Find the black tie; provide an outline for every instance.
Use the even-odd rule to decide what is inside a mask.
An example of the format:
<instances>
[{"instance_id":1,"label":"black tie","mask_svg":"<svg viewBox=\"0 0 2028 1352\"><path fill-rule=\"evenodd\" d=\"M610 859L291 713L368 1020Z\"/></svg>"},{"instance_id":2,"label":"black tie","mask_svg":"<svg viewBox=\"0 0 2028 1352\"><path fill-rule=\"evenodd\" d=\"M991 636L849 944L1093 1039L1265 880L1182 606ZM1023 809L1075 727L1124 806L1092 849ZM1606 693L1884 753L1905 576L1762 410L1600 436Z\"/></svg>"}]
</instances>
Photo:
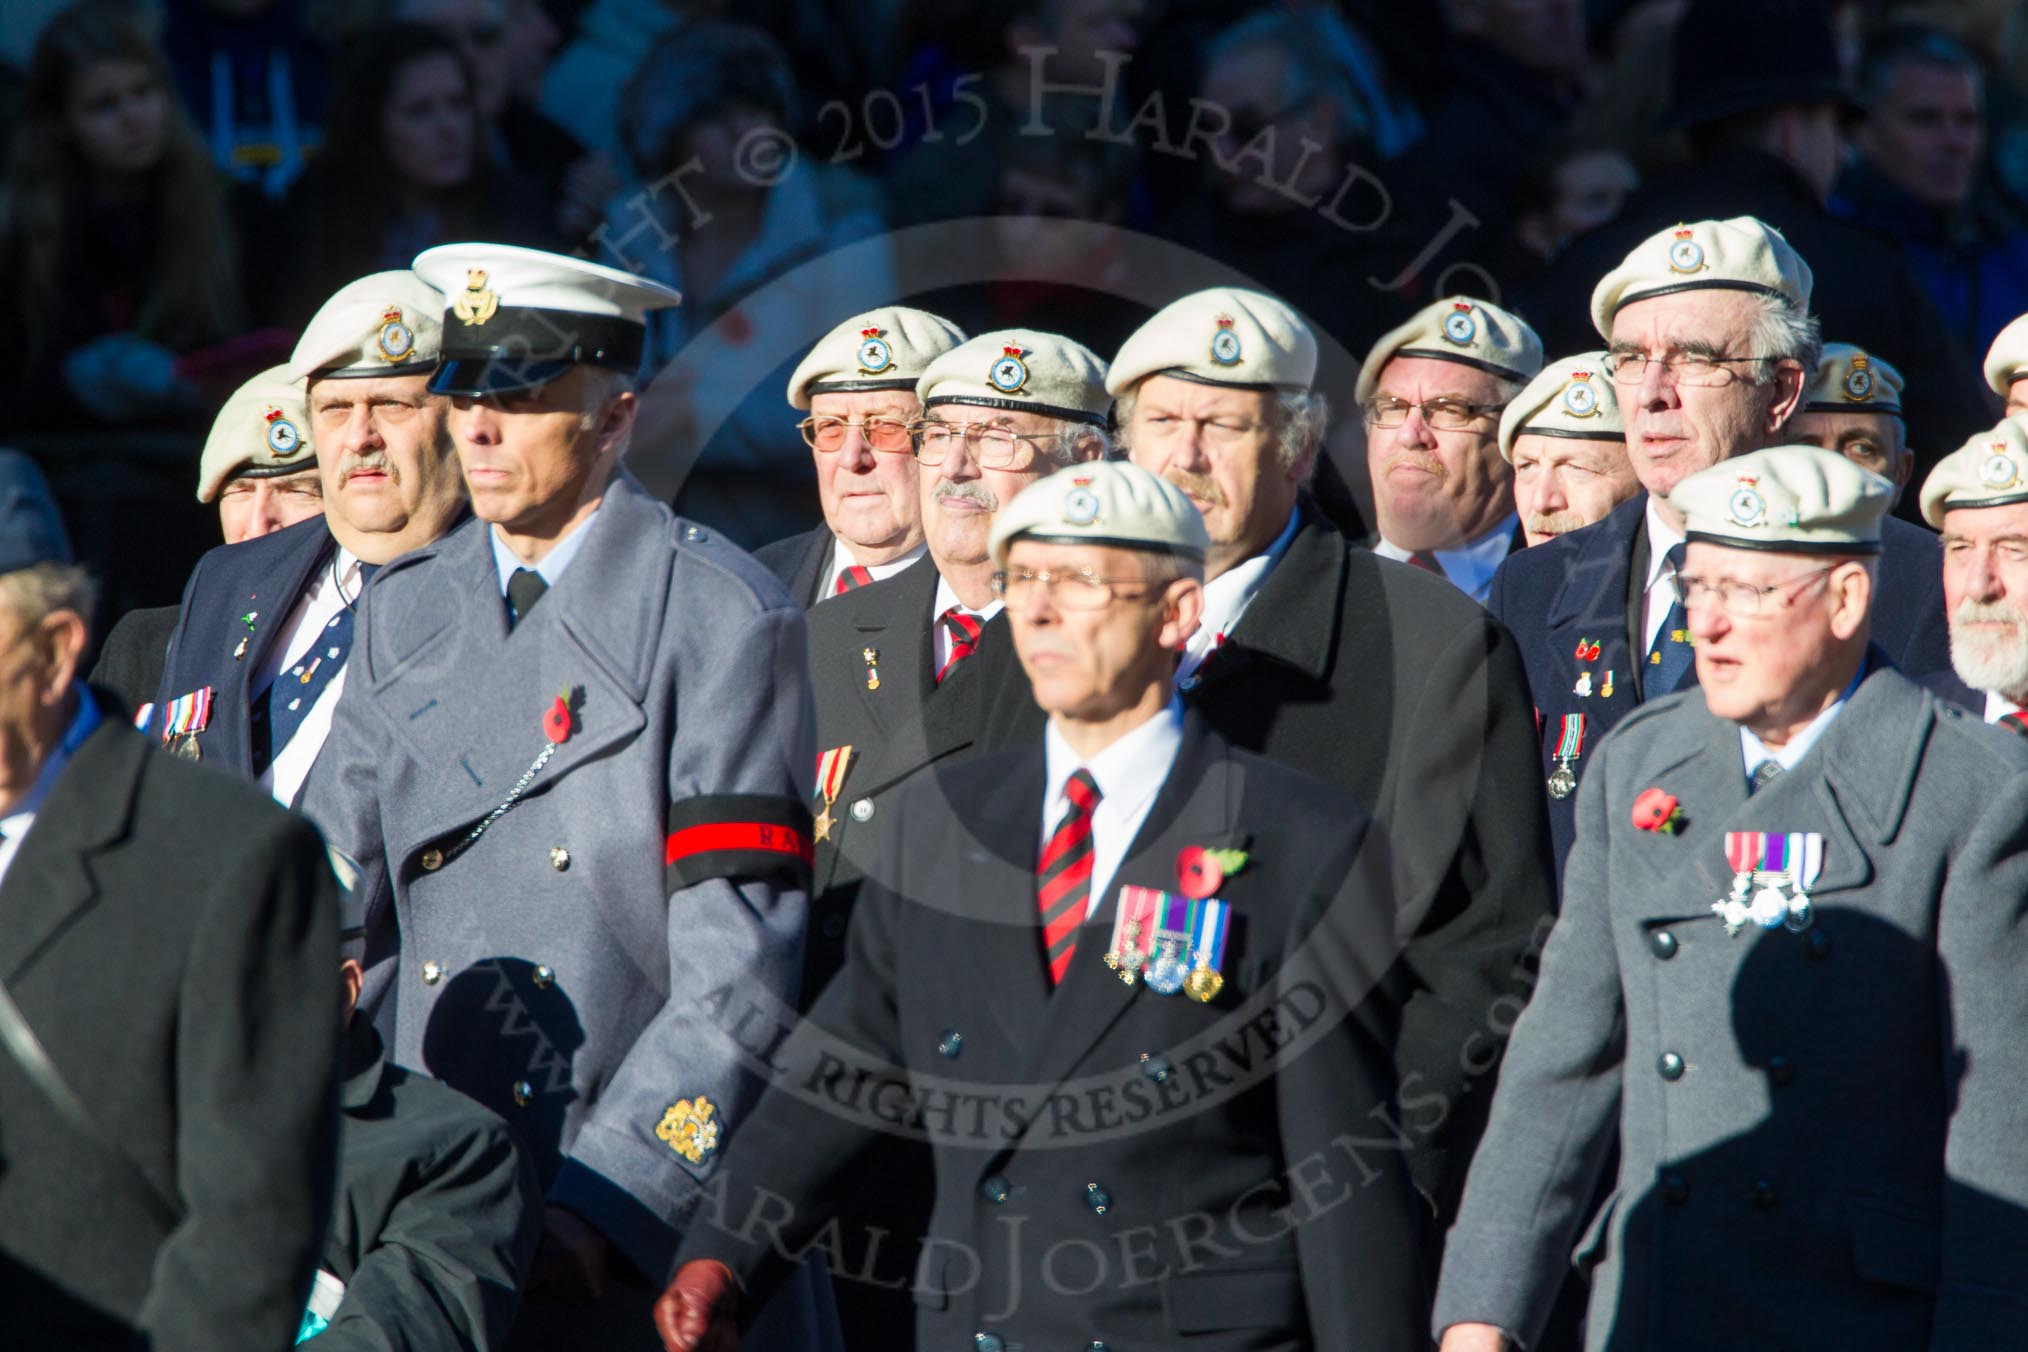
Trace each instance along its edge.
<instances>
[{"instance_id":1,"label":"black tie","mask_svg":"<svg viewBox=\"0 0 2028 1352\"><path fill-rule=\"evenodd\" d=\"M1750 794L1764 788L1784 773L1783 767L1774 759L1766 759L1756 768L1751 778Z\"/></svg>"},{"instance_id":2,"label":"black tie","mask_svg":"<svg viewBox=\"0 0 2028 1352\"><path fill-rule=\"evenodd\" d=\"M539 573L531 569L519 568L508 578L507 595L510 611L510 628L526 615L546 591L548 585Z\"/></svg>"}]
</instances>

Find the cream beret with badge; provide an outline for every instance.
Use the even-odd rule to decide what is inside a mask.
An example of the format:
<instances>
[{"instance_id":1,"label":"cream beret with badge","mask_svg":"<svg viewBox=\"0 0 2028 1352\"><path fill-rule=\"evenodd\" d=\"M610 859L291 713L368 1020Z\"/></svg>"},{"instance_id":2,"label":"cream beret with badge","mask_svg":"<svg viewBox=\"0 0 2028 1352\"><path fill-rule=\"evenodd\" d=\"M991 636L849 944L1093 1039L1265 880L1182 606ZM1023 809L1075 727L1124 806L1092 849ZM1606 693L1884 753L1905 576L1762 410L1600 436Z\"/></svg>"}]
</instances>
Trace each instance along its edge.
<instances>
[{"instance_id":1,"label":"cream beret with badge","mask_svg":"<svg viewBox=\"0 0 2028 1352\"><path fill-rule=\"evenodd\" d=\"M1540 372L1545 357L1542 342L1531 326L1507 310L1482 300L1460 296L1433 303L1378 340L1361 367L1355 388L1355 401L1363 405L1374 394L1386 365L1398 356L1455 362L1518 383L1528 382Z\"/></svg>"},{"instance_id":2,"label":"cream beret with badge","mask_svg":"<svg viewBox=\"0 0 2028 1352\"><path fill-rule=\"evenodd\" d=\"M1591 313L1599 335L1610 340L1614 315L1625 305L1651 297L1702 289L1735 290L1781 298L1800 314L1808 314L1812 288L1811 268L1777 230L1752 216L1724 220L1704 220L1659 231L1635 247L1619 265L1598 282L1591 297Z\"/></svg>"},{"instance_id":3,"label":"cream beret with badge","mask_svg":"<svg viewBox=\"0 0 2028 1352\"><path fill-rule=\"evenodd\" d=\"M1686 540L1729 547L1792 553L1848 555L1880 553L1881 522L1894 497L1894 485L1838 453L1807 445L1783 445L1732 458L1684 478L1669 496L1669 503L1684 516Z\"/></svg>"},{"instance_id":4,"label":"cream beret with badge","mask_svg":"<svg viewBox=\"0 0 2028 1352\"><path fill-rule=\"evenodd\" d=\"M817 342L790 376L786 399L794 408L808 410L813 394L914 388L933 360L965 341L965 333L951 321L922 310L895 306L870 311L831 330Z\"/></svg>"},{"instance_id":5,"label":"cream beret with badge","mask_svg":"<svg viewBox=\"0 0 2028 1352\"><path fill-rule=\"evenodd\" d=\"M1034 413L1104 426L1108 419L1112 400L1106 389L1106 364L1084 346L1067 337L1030 330L1005 330L978 335L934 359L915 386L925 410L948 403Z\"/></svg>"},{"instance_id":6,"label":"cream beret with badge","mask_svg":"<svg viewBox=\"0 0 2028 1352\"><path fill-rule=\"evenodd\" d=\"M1217 287L1189 294L1158 311L1125 341L1111 365L1106 387L1115 397L1126 393L1145 377L1157 374L1239 388L1302 391L1312 388L1318 361L1317 343L1314 333L1292 307L1267 293L1236 287Z\"/></svg>"},{"instance_id":7,"label":"cream beret with badge","mask_svg":"<svg viewBox=\"0 0 2028 1352\"><path fill-rule=\"evenodd\" d=\"M433 372L439 360L444 296L412 271L401 269L375 273L346 284L320 307L299 339L287 367L295 377L313 379L388 376Z\"/></svg>"},{"instance_id":8,"label":"cream beret with badge","mask_svg":"<svg viewBox=\"0 0 2028 1352\"><path fill-rule=\"evenodd\" d=\"M1893 365L1851 344L1826 343L1816 375L1804 395L1799 412L1902 414L1901 395L1905 380Z\"/></svg>"},{"instance_id":9,"label":"cream beret with badge","mask_svg":"<svg viewBox=\"0 0 2028 1352\"><path fill-rule=\"evenodd\" d=\"M1181 490L1159 476L1124 461L1103 461L1068 468L1031 483L996 515L990 538L990 552L996 564L1004 564L1008 548L1018 537L1053 543L1109 546L1167 554L1202 561L1209 547L1208 532L1196 507Z\"/></svg>"},{"instance_id":10,"label":"cream beret with badge","mask_svg":"<svg viewBox=\"0 0 2028 1352\"><path fill-rule=\"evenodd\" d=\"M237 477L274 477L315 465L315 451L309 433L304 380L291 375L290 366L277 366L262 372L235 390L217 414L202 451L197 499L205 504L216 500L226 483Z\"/></svg>"},{"instance_id":11,"label":"cream beret with badge","mask_svg":"<svg viewBox=\"0 0 2028 1352\"><path fill-rule=\"evenodd\" d=\"M2009 395L2012 383L2028 375L2028 315L2023 315L2008 323L1996 336L1986 355L1984 373L1989 387L2002 396Z\"/></svg>"},{"instance_id":12,"label":"cream beret with badge","mask_svg":"<svg viewBox=\"0 0 2028 1352\"><path fill-rule=\"evenodd\" d=\"M2012 417L1969 439L1962 447L1942 459L1926 478L1919 495L1923 518L1932 526L1942 530L1945 513L1953 508L2001 506L2028 500L2028 429Z\"/></svg>"},{"instance_id":13,"label":"cream beret with badge","mask_svg":"<svg viewBox=\"0 0 2028 1352\"><path fill-rule=\"evenodd\" d=\"M1594 351L1548 364L1509 404L1502 414L1499 429L1499 447L1503 458L1512 464L1514 439L1523 434L1618 442L1624 441L1624 428L1615 390L1604 366L1604 352Z\"/></svg>"}]
</instances>

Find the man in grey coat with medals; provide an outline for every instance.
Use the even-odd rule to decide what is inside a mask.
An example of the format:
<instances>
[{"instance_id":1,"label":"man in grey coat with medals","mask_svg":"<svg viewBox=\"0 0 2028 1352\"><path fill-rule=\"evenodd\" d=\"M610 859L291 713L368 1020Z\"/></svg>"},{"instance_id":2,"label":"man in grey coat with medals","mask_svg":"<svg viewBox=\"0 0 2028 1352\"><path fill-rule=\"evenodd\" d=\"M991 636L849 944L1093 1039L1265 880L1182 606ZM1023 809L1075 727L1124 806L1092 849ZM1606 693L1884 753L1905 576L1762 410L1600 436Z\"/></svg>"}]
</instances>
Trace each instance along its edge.
<instances>
[{"instance_id":1,"label":"man in grey coat with medals","mask_svg":"<svg viewBox=\"0 0 2028 1352\"><path fill-rule=\"evenodd\" d=\"M1514 1031L1493 1110L1448 1242L1434 1321L1445 1351L1535 1345L1568 1261L1592 1269L1587 1348L1903 1350L2019 1346L2028 1290L2028 1148L2020 1088L2027 1079L2028 748L1918 688L1867 642L1882 523L1894 486L1829 450L1785 445L1729 460L1682 480L1668 500L1687 520L1686 562L1676 581L1692 633L1699 684L1641 706L1603 741L1578 791L1576 838L1537 993ZM1618 1127L1619 1184L1582 1237L1577 1233Z\"/></svg>"},{"instance_id":2,"label":"man in grey coat with medals","mask_svg":"<svg viewBox=\"0 0 2028 1352\"><path fill-rule=\"evenodd\" d=\"M690 1215L761 1083L734 1030L788 1016L795 1004L807 903L813 738L802 611L748 555L650 499L619 466L632 428L645 312L678 301L666 287L573 258L486 243L429 249L414 268L451 298L433 391L444 394L476 520L374 576L333 730L306 791L305 810L359 866L368 944L363 1001L399 1064L420 1068L501 1114L532 1151L547 1198L545 1225L516 1330L517 1347L654 1345L648 1309ZM784 1297L779 1345L803 1347L816 1288L803 1284Z\"/></svg>"}]
</instances>

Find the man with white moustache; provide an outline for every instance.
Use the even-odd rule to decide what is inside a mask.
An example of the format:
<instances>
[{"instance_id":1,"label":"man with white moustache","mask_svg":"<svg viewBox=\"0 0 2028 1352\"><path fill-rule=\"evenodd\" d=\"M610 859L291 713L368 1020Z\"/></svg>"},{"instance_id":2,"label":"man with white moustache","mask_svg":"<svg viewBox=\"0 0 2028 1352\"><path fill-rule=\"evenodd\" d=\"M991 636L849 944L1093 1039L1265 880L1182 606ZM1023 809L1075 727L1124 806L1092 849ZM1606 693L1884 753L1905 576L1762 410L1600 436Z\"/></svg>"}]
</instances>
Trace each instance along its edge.
<instances>
[{"instance_id":1,"label":"man with white moustache","mask_svg":"<svg viewBox=\"0 0 2028 1352\"><path fill-rule=\"evenodd\" d=\"M1605 352L1597 351L1551 363L1508 404L1499 424L1499 447L1513 470L1514 499L1527 546L1532 547L1598 521L1641 490L1626 451L1624 426L1615 389L1605 369Z\"/></svg>"},{"instance_id":2,"label":"man with white moustache","mask_svg":"<svg viewBox=\"0 0 2028 1352\"><path fill-rule=\"evenodd\" d=\"M1942 532L1944 593L1949 617L1952 670L1925 678L1924 685L1982 717L2028 736L2028 611L2028 430L2012 417L1972 439L1937 465L1923 485L1920 501L1925 519Z\"/></svg>"}]
</instances>

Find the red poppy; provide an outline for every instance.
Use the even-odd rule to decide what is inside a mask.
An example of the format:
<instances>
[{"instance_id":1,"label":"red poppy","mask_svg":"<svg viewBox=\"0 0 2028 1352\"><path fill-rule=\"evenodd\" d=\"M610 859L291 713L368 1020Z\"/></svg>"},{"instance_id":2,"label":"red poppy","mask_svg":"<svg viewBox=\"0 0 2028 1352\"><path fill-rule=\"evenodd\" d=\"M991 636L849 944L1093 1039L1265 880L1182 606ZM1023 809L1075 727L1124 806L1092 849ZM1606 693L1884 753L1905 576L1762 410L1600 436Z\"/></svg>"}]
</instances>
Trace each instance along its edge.
<instances>
[{"instance_id":1,"label":"red poppy","mask_svg":"<svg viewBox=\"0 0 2028 1352\"><path fill-rule=\"evenodd\" d=\"M568 695L559 695L543 717L542 726L544 735L550 742L560 745L567 742L573 730L573 723Z\"/></svg>"},{"instance_id":2,"label":"red poppy","mask_svg":"<svg viewBox=\"0 0 2028 1352\"><path fill-rule=\"evenodd\" d=\"M1679 800L1657 787L1650 787L1637 796L1632 811L1632 822L1638 830L1674 834L1683 821Z\"/></svg>"},{"instance_id":3,"label":"red poppy","mask_svg":"<svg viewBox=\"0 0 2028 1352\"><path fill-rule=\"evenodd\" d=\"M1192 845L1180 850L1177 859L1179 889L1185 896L1195 900L1213 896L1224 882L1224 871L1218 860L1203 847Z\"/></svg>"}]
</instances>

